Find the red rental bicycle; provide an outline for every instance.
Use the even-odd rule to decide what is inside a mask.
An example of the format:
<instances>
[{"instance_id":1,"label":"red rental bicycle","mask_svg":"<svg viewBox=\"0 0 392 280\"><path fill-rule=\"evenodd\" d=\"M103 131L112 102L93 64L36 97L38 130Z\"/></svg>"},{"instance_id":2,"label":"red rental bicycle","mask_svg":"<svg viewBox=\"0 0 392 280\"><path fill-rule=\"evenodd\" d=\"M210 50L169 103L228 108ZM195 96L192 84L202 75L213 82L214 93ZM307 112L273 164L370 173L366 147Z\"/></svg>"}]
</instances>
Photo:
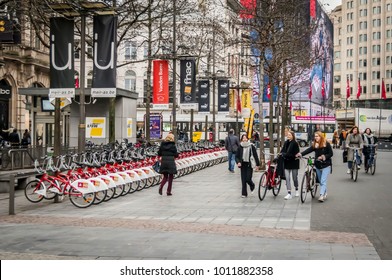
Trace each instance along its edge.
<instances>
[{"instance_id":1,"label":"red rental bicycle","mask_svg":"<svg viewBox=\"0 0 392 280\"><path fill-rule=\"evenodd\" d=\"M261 202L265 197L266 195L269 190L272 190L273 195L276 196L279 194L281 187L281 183L282 179L280 177L277 172L278 160L280 155L272 160L272 163L270 159L267 163L267 169L262 175L259 181L258 195Z\"/></svg>"}]
</instances>

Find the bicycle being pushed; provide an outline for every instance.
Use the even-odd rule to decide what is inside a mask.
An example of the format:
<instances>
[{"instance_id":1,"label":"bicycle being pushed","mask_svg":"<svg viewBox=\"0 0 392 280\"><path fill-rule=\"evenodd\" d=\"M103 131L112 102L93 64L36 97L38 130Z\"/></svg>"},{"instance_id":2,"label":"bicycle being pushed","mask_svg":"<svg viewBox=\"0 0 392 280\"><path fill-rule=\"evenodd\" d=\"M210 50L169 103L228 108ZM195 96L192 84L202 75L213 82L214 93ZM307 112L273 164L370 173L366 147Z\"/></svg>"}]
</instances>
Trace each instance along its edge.
<instances>
[{"instance_id":1,"label":"bicycle being pushed","mask_svg":"<svg viewBox=\"0 0 392 280\"><path fill-rule=\"evenodd\" d=\"M261 202L265 197L266 195L269 190L272 190L273 195L276 196L279 194L281 188L281 184L282 180L277 171L278 171L278 160L280 160L281 155L277 155L279 156L275 158L271 161L270 159L267 163L267 169L262 175L259 181L258 195Z\"/></svg>"},{"instance_id":2,"label":"bicycle being pushed","mask_svg":"<svg viewBox=\"0 0 392 280\"><path fill-rule=\"evenodd\" d=\"M309 193L310 193L312 198L314 198L317 192L317 190L319 183L314 163L315 159L314 157L302 157L302 158L307 160L307 163L303 177L301 185L301 190L300 195L301 201L303 204L306 200L308 192Z\"/></svg>"}]
</instances>

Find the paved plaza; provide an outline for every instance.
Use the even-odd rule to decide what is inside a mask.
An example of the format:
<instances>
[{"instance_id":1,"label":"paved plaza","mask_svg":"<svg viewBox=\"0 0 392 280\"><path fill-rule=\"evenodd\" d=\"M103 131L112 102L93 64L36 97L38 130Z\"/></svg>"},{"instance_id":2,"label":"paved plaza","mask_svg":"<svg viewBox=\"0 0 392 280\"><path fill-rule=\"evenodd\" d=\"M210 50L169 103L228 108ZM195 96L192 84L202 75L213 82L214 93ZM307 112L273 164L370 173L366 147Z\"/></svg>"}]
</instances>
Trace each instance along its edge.
<instances>
[{"instance_id":1,"label":"paved plaza","mask_svg":"<svg viewBox=\"0 0 392 280\"><path fill-rule=\"evenodd\" d=\"M355 259L376 260L380 258L374 247L365 234L328 231L316 231L311 229L311 217L312 209L318 202L309 200L302 204L298 196L290 200L282 199L286 193L284 182L280 193L276 198L270 191L264 200L260 201L256 192L245 199L241 197L241 187L239 169L233 174L227 170L227 162L175 179L173 185L173 196L159 195L157 186L84 209L78 209L66 199L59 203L44 201L38 204L29 203L20 190L16 194L16 216L7 216L8 206L7 194L0 194L0 232L2 239L0 246L0 259L185 259L234 259L280 259L289 260L294 259L307 260ZM254 174L254 180L258 182L261 172ZM298 179L302 179L302 170Z\"/></svg>"}]
</instances>

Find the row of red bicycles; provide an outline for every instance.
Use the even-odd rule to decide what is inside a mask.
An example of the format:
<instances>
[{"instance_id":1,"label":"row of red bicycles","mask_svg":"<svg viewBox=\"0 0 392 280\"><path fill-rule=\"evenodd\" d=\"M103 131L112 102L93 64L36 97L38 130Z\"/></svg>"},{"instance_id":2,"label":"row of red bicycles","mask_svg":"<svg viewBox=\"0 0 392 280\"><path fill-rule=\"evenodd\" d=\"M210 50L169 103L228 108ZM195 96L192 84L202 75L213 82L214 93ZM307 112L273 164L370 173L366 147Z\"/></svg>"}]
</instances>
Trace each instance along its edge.
<instances>
[{"instance_id":1,"label":"row of red bicycles","mask_svg":"<svg viewBox=\"0 0 392 280\"><path fill-rule=\"evenodd\" d=\"M114 149L106 149L99 151L91 151L81 154L62 155L55 158L48 156L44 157L40 163L37 159L34 166L38 174L37 178L26 185L25 196L30 202L37 203L43 200L53 200L57 198L62 201L67 196L72 204L79 208L85 208L115 199L159 184L163 177L151 167L160 158L156 155L160 146L152 146L147 148L123 147L118 147ZM182 143L178 144L179 156L176 160L178 172L176 176L180 177L227 160L227 154L224 149L218 146Z\"/></svg>"}]
</instances>

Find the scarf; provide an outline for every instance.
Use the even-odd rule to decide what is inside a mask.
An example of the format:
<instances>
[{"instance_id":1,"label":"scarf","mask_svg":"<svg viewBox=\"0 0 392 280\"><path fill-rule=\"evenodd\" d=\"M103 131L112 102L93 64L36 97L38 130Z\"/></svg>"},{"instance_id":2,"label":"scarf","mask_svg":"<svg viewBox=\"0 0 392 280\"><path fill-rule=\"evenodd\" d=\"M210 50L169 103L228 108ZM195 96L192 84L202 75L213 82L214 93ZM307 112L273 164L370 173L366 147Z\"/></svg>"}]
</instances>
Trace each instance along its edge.
<instances>
[{"instance_id":1,"label":"scarf","mask_svg":"<svg viewBox=\"0 0 392 280\"><path fill-rule=\"evenodd\" d=\"M250 142L241 142L241 144L240 144L243 148L243 153L242 160L245 162L249 162L251 153L251 149L252 143Z\"/></svg>"},{"instance_id":2,"label":"scarf","mask_svg":"<svg viewBox=\"0 0 392 280\"><path fill-rule=\"evenodd\" d=\"M364 145L374 144L374 138L373 134L362 134L364 135L363 139L364 141Z\"/></svg>"}]
</instances>

